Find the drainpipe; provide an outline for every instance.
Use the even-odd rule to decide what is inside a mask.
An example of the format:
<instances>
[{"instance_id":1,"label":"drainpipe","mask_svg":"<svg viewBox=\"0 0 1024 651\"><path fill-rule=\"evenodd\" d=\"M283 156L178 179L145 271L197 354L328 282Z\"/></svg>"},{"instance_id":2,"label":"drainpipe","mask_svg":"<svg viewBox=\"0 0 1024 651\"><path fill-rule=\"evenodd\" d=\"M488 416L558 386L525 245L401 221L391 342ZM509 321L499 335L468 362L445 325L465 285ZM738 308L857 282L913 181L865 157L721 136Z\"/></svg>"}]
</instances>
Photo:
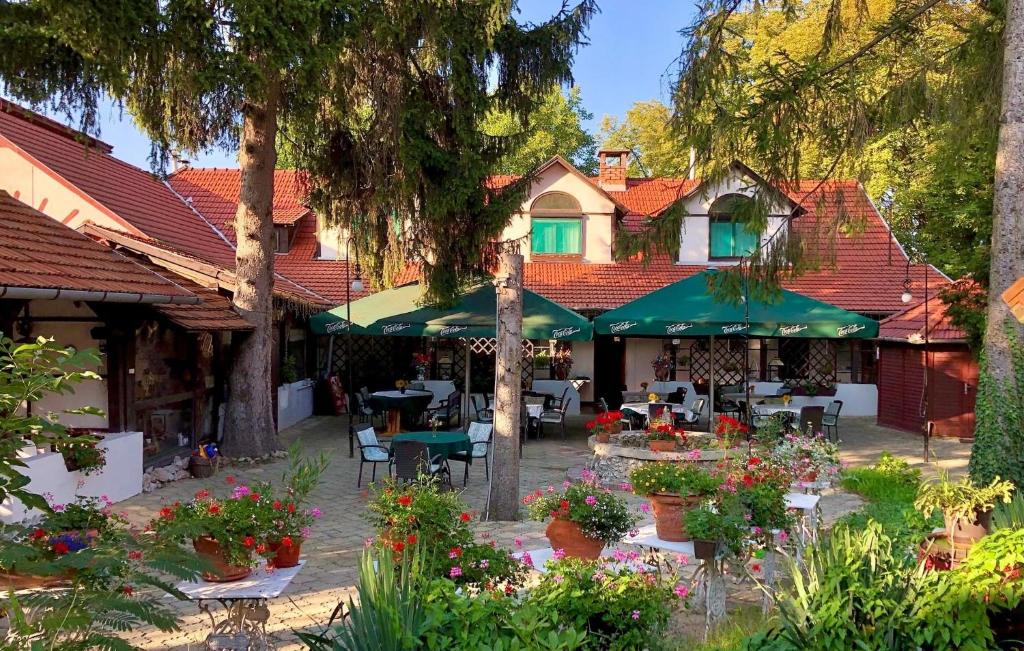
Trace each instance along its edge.
<instances>
[{"instance_id":1,"label":"drainpipe","mask_svg":"<svg viewBox=\"0 0 1024 651\"><path fill-rule=\"evenodd\" d=\"M0 299L47 300L60 300L113 303L158 304L194 305L200 303L200 298L194 295L176 296L161 294L150 294L127 292L115 292L84 290L74 290L55 288L40 288L28 287L0 286Z\"/></svg>"}]
</instances>

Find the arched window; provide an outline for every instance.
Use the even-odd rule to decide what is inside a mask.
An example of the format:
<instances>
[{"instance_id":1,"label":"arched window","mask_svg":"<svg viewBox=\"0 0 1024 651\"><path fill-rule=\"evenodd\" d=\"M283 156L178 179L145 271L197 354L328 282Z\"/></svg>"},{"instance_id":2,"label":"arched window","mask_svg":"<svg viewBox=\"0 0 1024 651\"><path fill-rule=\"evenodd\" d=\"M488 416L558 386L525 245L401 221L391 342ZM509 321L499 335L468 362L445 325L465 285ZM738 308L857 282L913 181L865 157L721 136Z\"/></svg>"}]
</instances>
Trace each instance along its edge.
<instances>
[{"instance_id":1,"label":"arched window","mask_svg":"<svg viewBox=\"0 0 1024 651\"><path fill-rule=\"evenodd\" d=\"M549 192L537 198L531 206L531 253L537 255L582 256L582 210L578 201L570 195L560 192Z\"/></svg>"},{"instance_id":2,"label":"arched window","mask_svg":"<svg viewBox=\"0 0 1024 651\"><path fill-rule=\"evenodd\" d=\"M709 259L732 259L750 255L760 244L760 234L749 231L746 222L736 216L749 205L751 198L738 194L727 194L716 199L709 210Z\"/></svg>"}]
</instances>

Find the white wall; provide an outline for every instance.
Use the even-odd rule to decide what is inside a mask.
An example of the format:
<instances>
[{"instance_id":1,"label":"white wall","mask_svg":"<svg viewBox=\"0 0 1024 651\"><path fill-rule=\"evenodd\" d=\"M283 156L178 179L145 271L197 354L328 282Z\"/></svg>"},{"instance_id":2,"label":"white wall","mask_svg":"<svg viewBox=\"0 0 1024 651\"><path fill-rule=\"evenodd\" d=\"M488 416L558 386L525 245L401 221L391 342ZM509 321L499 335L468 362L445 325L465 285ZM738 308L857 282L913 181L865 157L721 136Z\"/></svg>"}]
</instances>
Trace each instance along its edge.
<instances>
[{"instance_id":1,"label":"white wall","mask_svg":"<svg viewBox=\"0 0 1024 651\"><path fill-rule=\"evenodd\" d=\"M594 365L594 345L592 341L585 342L573 342L572 346L573 366L571 376L575 377L580 376L589 377L591 381L584 385L579 392L581 400L585 402L590 402L594 400L593 391Z\"/></svg>"},{"instance_id":2,"label":"white wall","mask_svg":"<svg viewBox=\"0 0 1024 651\"><path fill-rule=\"evenodd\" d=\"M626 338L625 343L625 382L629 391L640 391L640 382L654 383L654 371L650 363L664 350L661 339L645 338Z\"/></svg>"},{"instance_id":3,"label":"white wall","mask_svg":"<svg viewBox=\"0 0 1024 651\"><path fill-rule=\"evenodd\" d=\"M331 260L345 260L346 249L345 245L347 238L347 230L339 226L327 226L321 216L317 215L317 235L320 248L320 259Z\"/></svg>"},{"instance_id":4,"label":"white wall","mask_svg":"<svg viewBox=\"0 0 1024 651\"><path fill-rule=\"evenodd\" d=\"M278 386L278 431L283 430L313 415L314 393L314 380L305 379L294 383Z\"/></svg>"}]
</instances>

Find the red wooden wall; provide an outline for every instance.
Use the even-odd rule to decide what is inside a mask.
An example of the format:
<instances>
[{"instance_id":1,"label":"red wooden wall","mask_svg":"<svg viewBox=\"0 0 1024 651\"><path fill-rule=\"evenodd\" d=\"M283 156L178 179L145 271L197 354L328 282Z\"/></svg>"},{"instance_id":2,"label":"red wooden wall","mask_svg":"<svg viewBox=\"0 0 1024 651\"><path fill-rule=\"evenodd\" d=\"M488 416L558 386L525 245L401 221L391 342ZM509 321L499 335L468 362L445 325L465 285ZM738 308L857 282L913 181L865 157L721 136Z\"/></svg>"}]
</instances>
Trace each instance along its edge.
<instances>
[{"instance_id":1,"label":"red wooden wall","mask_svg":"<svg viewBox=\"0 0 1024 651\"><path fill-rule=\"evenodd\" d=\"M929 381L930 413L935 435L965 438L973 437L974 423L974 405L978 375L977 365L966 345L934 344L928 348L931 359ZM878 424L914 432L923 432L922 399L925 361L923 346L883 342L880 344Z\"/></svg>"}]
</instances>

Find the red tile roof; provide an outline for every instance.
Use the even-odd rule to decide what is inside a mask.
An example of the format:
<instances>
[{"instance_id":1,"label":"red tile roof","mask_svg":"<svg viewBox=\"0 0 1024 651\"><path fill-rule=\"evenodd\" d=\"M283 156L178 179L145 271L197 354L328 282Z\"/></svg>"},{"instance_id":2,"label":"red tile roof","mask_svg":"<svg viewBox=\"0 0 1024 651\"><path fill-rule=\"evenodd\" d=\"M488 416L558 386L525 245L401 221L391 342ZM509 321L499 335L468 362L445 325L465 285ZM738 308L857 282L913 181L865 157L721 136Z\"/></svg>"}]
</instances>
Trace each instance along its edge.
<instances>
[{"instance_id":1,"label":"red tile roof","mask_svg":"<svg viewBox=\"0 0 1024 651\"><path fill-rule=\"evenodd\" d=\"M879 338L902 341L918 344L924 344L926 300L919 300L902 311L880 321ZM938 296L933 296L927 301L928 341L951 343L956 342L966 342L968 334L953 324L948 311L948 307Z\"/></svg>"},{"instance_id":2,"label":"red tile roof","mask_svg":"<svg viewBox=\"0 0 1024 651\"><path fill-rule=\"evenodd\" d=\"M253 326L237 313L228 298L219 294L216 290L204 287L186 278L179 276L144 257L133 253L130 258L138 264L158 274L171 274L180 285L199 297L202 303L191 305L153 305L154 309L176 325L188 331L241 331L252 330Z\"/></svg>"},{"instance_id":3,"label":"red tile roof","mask_svg":"<svg viewBox=\"0 0 1024 651\"><path fill-rule=\"evenodd\" d=\"M18 201L6 192L0 191L0 286L9 287L101 292L129 295L150 295L142 302L171 301L197 301L196 295L175 276L148 269ZM0 288L0 298L5 293Z\"/></svg>"}]
</instances>

